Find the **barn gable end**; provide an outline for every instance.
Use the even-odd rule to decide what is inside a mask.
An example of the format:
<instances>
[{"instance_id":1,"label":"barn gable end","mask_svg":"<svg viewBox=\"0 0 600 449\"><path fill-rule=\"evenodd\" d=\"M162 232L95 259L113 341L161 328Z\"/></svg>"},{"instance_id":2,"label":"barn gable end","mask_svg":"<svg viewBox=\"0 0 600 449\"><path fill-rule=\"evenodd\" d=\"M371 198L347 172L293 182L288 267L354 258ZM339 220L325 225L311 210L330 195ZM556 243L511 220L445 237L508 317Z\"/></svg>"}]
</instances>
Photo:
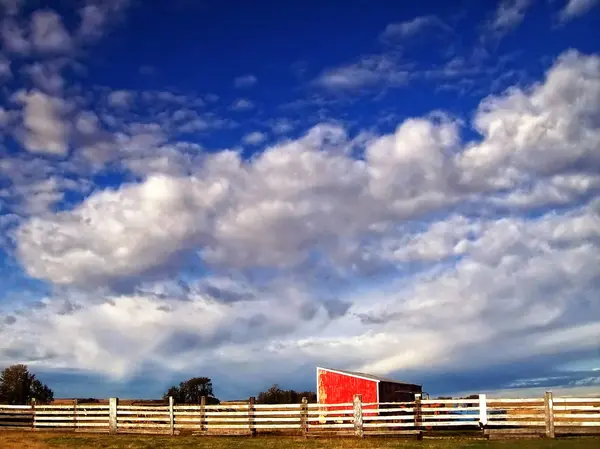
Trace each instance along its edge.
<instances>
[{"instance_id":1,"label":"barn gable end","mask_svg":"<svg viewBox=\"0 0 600 449\"><path fill-rule=\"evenodd\" d=\"M352 402L354 394L362 394L364 402L378 402L378 394L377 381L360 375L351 375L346 372L319 367L317 370L317 402L325 404L335 404Z\"/></svg>"},{"instance_id":2,"label":"barn gable end","mask_svg":"<svg viewBox=\"0 0 600 449\"><path fill-rule=\"evenodd\" d=\"M422 389L420 385L403 382L359 372L317 367L317 402L324 404L348 403L352 401L355 394L361 394L363 403L396 402L409 402L414 400L416 394L422 394Z\"/></svg>"}]
</instances>

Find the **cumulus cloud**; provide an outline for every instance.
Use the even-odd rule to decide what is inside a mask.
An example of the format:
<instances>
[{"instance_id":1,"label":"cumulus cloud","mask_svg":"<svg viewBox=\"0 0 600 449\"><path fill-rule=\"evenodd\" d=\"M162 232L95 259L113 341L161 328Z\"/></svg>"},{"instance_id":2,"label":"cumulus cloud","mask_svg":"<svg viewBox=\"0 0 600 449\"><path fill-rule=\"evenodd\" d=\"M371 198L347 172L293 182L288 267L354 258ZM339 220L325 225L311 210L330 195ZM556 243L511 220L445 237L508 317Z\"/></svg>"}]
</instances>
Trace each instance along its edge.
<instances>
[{"instance_id":1,"label":"cumulus cloud","mask_svg":"<svg viewBox=\"0 0 600 449\"><path fill-rule=\"evenodd\" d=\"M23 127L20 131L19 135L25 148L30 152L54 155L65 155L68 150L68 127L62 116L65 110L66 106L62 99L48 95L38 90L33 90L29 92L21 94L19 100L23 105L23 119L22 123Z\"/></svg>"},{"instance_id":2,"label":"cumulus cloud","mask_svg":"<svg viewBox=\"0 0 600 449\"><path fill-rule=\"evenodd\" d=\"M40 8L26 15L21 14L22 1L14 0L5 0L2 5L6 13L0 23L0 36L6 50L21 55L28 55L33 51L39 56L72 55L75 49L81 45L98 40L110 26L119 20L130 3L130 0L85 0L78 11L80 19L77 29L70 31L65 27L62 17L54 10L47 8Z\"/></svg>"},{"instance_id":3,"label":"cumulus cloud","mask_svg":"<svg viewBox=\"0 0 600 449\"><path fill-rule=\"evenodd\" d=\"M353 136L342 124L320 123L299 137L276 142L246 161L238 151L225 150L192 156L193 149L171 143L159 125L136 123L114 138L123 164L142 179L92 194L75 207L26 218L15 231L17 256L28 274L71 292L48 296L40 309L15 316L0 344L0 361L18 358L55 368L76 366L118 376L131 375L134 366L150 365L190 370L219 359L220 367L246 366L250 373L276 361L290 371L323 362L384 374L420 375L428 370L451 372L467 368L473 372L516 362L548 373L568 358L597 351L599 305L594 295L600 282L599 124L600 116L600 58L571 51L561 55L540 82L485 98L474 113L473 126L480 136L468 142L461 139L463 123L441 113L406 119L388 134L363 133ZM101 128L95 116L83 113L76 122L77 133L93 135ZM67 342L63 335L78 333L79 339ZM49 185L40 185L38 191L52 191ZM72 292L95 289L79 296Z\"/></svg>"},{"instance_id":4,"label":"cumulus cloud","mask_svg":"<svg viewBox=\"0 0 600 449\"><path fill-rule=\"evenodd\" d=\"M24 68L24 72L28 74L36 87L47 94L54 95L61 95L65 82L61 74L62 65L58 63L52 63L48 62L44 63L36 62Z\"/></svg>"},{"instance_id":5,"label":"cumulus cloud","mask_svg":"<svg viewBox=\"0 0 600 449\"><path fill-rule=\"evenodd\" d=\"M0 23L0 33L4 47L9 52L10 52L22 55L26 55L31 50L31 45L26 36L26 32L21 24L14 19L9 17Z\"/></svg>"},{"instance_id":6,"label":"cumulus cloud","mask_svg":"<svg viewBox=\"0 0 600 449\"><path fill-rule=\"evenodd\" d=\"M585 14L590 10L596 6L600 2L597 0L567 0L566 4L559 14L560 19L564 22L568 21Z\"/></svg>"},{"instance_id":7,"label":"cumulus cloud","mask_svg":"<svg viewBox=\"0 0 600 449\"><path fill-rule=\"evenodd\" d=\"M74 211L62 213L54 219L34 218L22 232L23 243L20 247L20 255L31 264L29 270L31 276L51 278L55 283L89 282L93 284L111 277L124 277L140 275L153 269L158 264L175 264L178 257L188 248L202 243L203 228L209 226L210 209L216 205L223 193L223 187L217 183L207 183L197 180L179 179L156 175L151 177L142 185L131 185L117 192L106 191L93 196ZM42 244L49 251L48 256L53 263L38 265L32 260L34 248ZM69 258L80 268L74 271L61 264ZM203 210L206 215L204 220L196 213Z\"/></svg>"},{"instance_id":8,"label":"cumulus cloud","mask_svg":"<svg viewBox=\"0 0 600 449\"><path fill-rule=\"evenodd\" d=\"M388 55L383 54L364 57L355 63L343 66L328 69L321 73L314 82L317 86L336 91L353 90L380 85L389 86L405 85L408 81L410 76L409 72L399 67L396 62Z\"/></svg>"},{"instance_id":9,"label":"cumulus cloud","mask_svg":"<svg viewBox=\"0 0 600 449\"><path fill-rule=\"evenodd\" d=\"M111 106L119 108L125 108L129 107L134 97L134 93L124 90L118 90L110 93L107 98L108 104Z\"/></svg>"},{"instance_id":10,"label":"cumulus cloud","mask_svg":"<svg viewBox=\"0 0 600 449\"><path fill-rule=\"evenodd\" d=\"M76 35L78 39L84 42L95 41L102 37L111 23L117 21L130 4L130 0L86 0L79 12L81 20Z\"/></svg>"},{"instance_id":11,"label":"cumulus cloud","mask_svg":"<svg viewBox=\"0 0 600 449\"><path fill-rule=\"evenodd\" d=\"M384 41L403 39L409 38L430 28L439 28L447 31L451 28L443 22L436 16L419 16L407 21L389 24L381 34L380 39Z\"/></svg>"},{"instance_id":12,"label":"cumulus cloud","mask_svg":"<svg viewBox=\"0 0 600 449\"><path fill-rule=\"evenodd\" d=\"M136 366L150 362L162 368L177 366L185 370L219 359L222 366L244 366L257 371L266 363L285 361L284 365L310 375L303 367L326 362L376 373L410 373L415 376L428 370L447 372L481 369L516 362L526 366L543 357L548 368L562 363L571 352L595 352L600 326L594 292L599 281L600 219L598 205L589 205L561 218L550 214L533 221L525 219L478 220L459 218L411 233L424 243L450 232L456 239L443 250L408 251L405 263L440 260L453 248L460 247L461 260L452 267L439 266L410 279L383 284L345 297L351 307L333 319L324 304L306 290L281 286L258 292L251 288L225 295L232 285L221 283L218 292L201 284L188 286L181 297L158 284L153 289L131 295L114 295L78 304L75 298L68 304L57 298L43 302L45 307L14 321L4 347L20 351L34 361L54 367L76 366L119 377L133 374ZM73 341L51 338L60 329L78 333L79 338ZM400 343L415 350L394 351ZM255 355L260 350L260 361Z\"/></svg>"},{"instance_id":13,"label":"cumulus cloud","mask_svg":"<svg viewBox=\"0 0 600 449\"><path fill-rule=\"evenodd\" d=\"M154 285L152 289L129 295L102 296L91 302L79 294L60 299L45 298L39 308L11 321L12 336L20 335L27 323L38 322L35 338L24 340L10 337L0 342L0 363L6 361L6 348L25 354L34 365L41 362L57 368L75 366L118 378L135 373L135 365L141 366L150 362L162 369L182 365L182 355L195 353L197 358L216 360L228 348L244 347L248 341L256 342L286 334L309 320L324 322L327 314L325 310L291 285L278 287L275 291L251 294L239 298L232 302L206 292L213 281L209 280L201 284L188 286L180 301L173 297L174 290L167 284ZM32 354L35 339L44 340L57 332L62 336L51 340L49 345L38 346ZM73 333L80 335L76 340L67 338ZM107 334L106 329L115 330ZM224 286L222 293L229 290Z\"/></svg>"},{"instance_id":14,"label":"cumulus cloud","mask_svg":"<svg viewBox=\"0 0 600 449\"><path fill-rule=\"evenodd\" d=\"M257 131L248 134L244 136L243 141L245 143L249 145L258 145L265 141L267 137L265 134Z\"/></svg>"},{"instance_id":15,"label":"cumulus cloud","mask_svg":"<svg viewBox=\"0 0 600 449\"><path fill-rule=\"evenodd\" d=\"M482 141L469 144L462 150L457 123L442 117L408 119L391 134L371 139L363 145L364 160L355 160L347 154L360 143L349 138L345 130L338 126L318 125L300 139L268 148L251 162L242 162L235 152L206 157L203 167L191 177L152 177L140 184L123 187L119 192L102 192L88 199L79 208L48 218L33 220L22 228L21 252L31 275L66 283L88 282L89 273L109 278L139 274L170 263L182 248L202 246L205 260L240 267L302 263L312 247L327 255L335 254L345 235L350 239L364 237L398 219L414 219L426 213L460 204L476 193L493 193L516 188L523 182L530 182L527 174L558 175L580 161L587 167L597 167L598 131L592 125L598 116L600 81L597 58L568 53L559 60L543 84L536 86L528 93L516 91L486 100L475 117L475 126L484 136ZM146 223L148 235L140 235L140 239L129 238L125 248L120 242L126 229L136 229ZM84 255L86 262L72 263L69 258ZM121 215L120 208L131 209L131 214ZM112 215L115 227L105 227ZM74 228L68 232L56 232L68 226ZM107 238L113 228L115 241ZM47 252L49 257L40 258L38 254Z\"/></svg>"},{"instance_id":16,"label":"cumulus cloud","mask_svg":"<svg viewBox=\"0 0 600 449\"><path fill-rule=\"evenodd\" d=\"M276 134L284 134L288 133L294 129L295 127L295 123L288 119L278 119L273 122L271 126L272 127L272 131Z\"/></svg>"},{"instance_id":17,"label":"cumulus cloud","mask_svg":"<svg viewBox=\"0 0 600 449\"><path fill-rule=\"evenodd\" d=\"M398 243L404 261L443 260L448 256L460 256L460 261L451 268L441 269L412 280L410 286L399 285L394 293L381 293L379 298L368 297L372 302L362 304L358 296L352 310L371 331L365 329L364 339L373 340L373 346L356 355L353 365L364 370L386 373L422 367L428 363L441 364L440 369L452 369L451 364L460 363L473 368L501 363L504 357L508 361L523 360L533 355L581 349L593 350L600 323L595 318L597 311L589 315L594 287L600 279L596 266L598 255L599 217L596 205L559 218L549 214L535 221L502 219L496 221L478 220L456 224L455 220L432 225L426 232L411 236L416 239L406 247L403 241ZM378 347L382 342L397 338L410 339L414 337L415 342L407 347L420 347L425 344L427 350L390 356L389 346ZM528 344L513 345L515 340L525 338ZM347 342L348 353L354 354L353 343ZM486 348L493 344L497 350L486 354ZM452 349L444 342L452 339Z\"/></svg>"},{"instance_id":18,"label":"cumulus cloud","mask_svg":"<svg viewBox=\"0 0 600 449\"><path fill-rule=\"evenodd\" d=\"M101 167L118 156L117 138L111 133L103 129L103 125L98 116L94 113L90 111L82 111L75 116L74 125L71 130L71 136L73 147L77 149L77 154L82 156L95 167Z\"/></svg>"},{"instance_id":19,"label":"cumulus cloud","mask_svg":"<svg viewBox=\"0 0 600 449\"><path fill-rule=\"evenodd\" d=\"M10 60L7 59L4 55L0 53L0 80L5 80L12 77L11 64Z\"/></svg>"},{"instance_id":20,"label":"cumulus cloud","mask_svg":"<svg viewBox=\"0 0 600 449\"><path fill-rule=\"evenodd\" d=\"M232 104L231 109L235 111L241 111L253 109L255 106L253 102L247 99L242 98L237 100Z\"/></svg>"},{"instance_id":21,"label":"cumulus cloud","mask_svg":"<svg viewBox=\"0 0 600 449\"><path fill-rule=\"evenodd\" d=\"M238 77L234 80L234 86L237 88L245 88L250 87L256 84L258 81L257 77L251 74L246 75Z\"/></svg>"},{"instance_id":22,"label":"cumulus cloud","mask_svg":"<svg viewBox=\"0 0 600 449\"><path fill-rule=\"evenodd\" d=\"M24 2L23 0L1 0L0 3L0 10L4 10L6 14L11 16L15 15L19 12L21 7Z\"/></svg>"},{"instance_id":23,"label":"cumulus cloud","mask_svg":"<svg viewBox=\"0 0 600 449\"><path fill-rule=\"evenodd\" d=\"M14 186L12 191L13 197L21 198L20 206L16 211L26 216L38 215L42 215L50 211L51 207L63 199L65 192L69 187L73 187L74 182L67 179L53 176L43 180L35 181L31 180L25 184L18 184Z\"/></svg>"},{"instance_id":24,"label":"cumulus cloud","mask_svg":"<svg viewBox=\"0 0 600 449\"><path fill-rule=\"evenodd\" d=\"M532 4L532 0L502 0L499 4L496 10L493 18L486 26L486 32L487 32L498 37L502 37L520 25L524 20L526 12Z\"/></svg>"},{"instance_id":25,"label":"cumulus cloud","mask_svg":"<svg viewBox=\"0 0 600 449\"><path fill-rule=\"evenodd\" d=\"M10 113L5 109L1 107L0 108L0 128L3 128L8 124L11 117L10 118Z\"/></svg>"},{"instance_id":26,"label":"cumulus cloud","mask_svg":"<svg viewBox=\"0 0 600 449\"><path fill-rule=\"evenodd\" d=\"M67 53L71 51L73 44L70 35L63 25L61 17L55 12L51 10L38 10L33 13L31 21L31 40L33 45L37 51L45 53Z\"/></svg>"},{"instance_id":27,"label":"cumulus cloud","mask_svg":"<svg viewBox=\"0 0 600 449\"><path fill-rule=\"evenodd\" d=\"M532 86L529 90L511 89L501 96L488 98L482 102L475 117L474 126L485 138L481 141L467 147L459 159L463 174L471 182L487 185L492 188L515 188L518 184L535 175L544 176L566 173L577 167L584 167L591 172L600 169L600 155L597 150L600 140L600 131L597 126L600 115L598 105L600 101L600 57L595 56L585 57L574 51L568 51L559 57L557 63L547 75L544 83Z\"/></svg>"}]
</instances>

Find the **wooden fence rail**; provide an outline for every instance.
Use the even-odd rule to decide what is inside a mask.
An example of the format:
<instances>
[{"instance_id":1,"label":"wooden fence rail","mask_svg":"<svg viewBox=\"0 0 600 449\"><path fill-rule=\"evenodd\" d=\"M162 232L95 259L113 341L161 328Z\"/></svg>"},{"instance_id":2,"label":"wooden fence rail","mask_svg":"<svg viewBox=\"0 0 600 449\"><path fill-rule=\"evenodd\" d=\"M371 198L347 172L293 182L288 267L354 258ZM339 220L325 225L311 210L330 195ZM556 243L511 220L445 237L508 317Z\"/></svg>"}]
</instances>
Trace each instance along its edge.
<instances>
[{"instance_id":1,"label":"wooden fence rail","mask_svg":"<svg viewBox=\"0 0 600 449\"><path fill-rule=\"evenodd\" d=\"M550 392L543 398L497 399L481 395L475 399L418 400L414 402L384 403L363 403L358 395L353 402L341 404L308 404L305 400L300 404L264 405L254 403L207 405L204 399L199 405L177 405L171 397L167 405L119 405L118 399L112 397L108 405L89 404L51 405L33 404L29 406L0 405L0 428L121 433L181 434L188 433L203 435L284 433L308 436L331 435L352 435L358 437L377 435L420 435L424 432L459 430L473 430L489 436L511 433L525 433L543 435L550 438L563 434L600 433L600 398L553 398Z\"/></svg>"}]
</instances>

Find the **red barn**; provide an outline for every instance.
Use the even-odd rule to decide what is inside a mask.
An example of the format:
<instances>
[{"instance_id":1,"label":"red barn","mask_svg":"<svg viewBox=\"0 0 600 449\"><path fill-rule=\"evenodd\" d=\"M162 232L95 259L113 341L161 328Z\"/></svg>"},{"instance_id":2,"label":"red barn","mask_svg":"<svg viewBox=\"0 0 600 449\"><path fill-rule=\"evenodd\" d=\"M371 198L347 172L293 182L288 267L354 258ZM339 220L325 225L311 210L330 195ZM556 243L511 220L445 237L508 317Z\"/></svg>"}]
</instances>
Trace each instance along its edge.
<instances>
[{"instance_id":1,"label":"red barn","mask_svg":"<svg viewBox=\"0 0 600 449\"><path fill-rule=\"evenodd\" d=\"M363 373L317 367L317 402L323 404L351 403L355 394L362 394L362 403L410 402L415 400L415 394L423 394L421 385L407 383Z\"/></svg>"}]
</instances>

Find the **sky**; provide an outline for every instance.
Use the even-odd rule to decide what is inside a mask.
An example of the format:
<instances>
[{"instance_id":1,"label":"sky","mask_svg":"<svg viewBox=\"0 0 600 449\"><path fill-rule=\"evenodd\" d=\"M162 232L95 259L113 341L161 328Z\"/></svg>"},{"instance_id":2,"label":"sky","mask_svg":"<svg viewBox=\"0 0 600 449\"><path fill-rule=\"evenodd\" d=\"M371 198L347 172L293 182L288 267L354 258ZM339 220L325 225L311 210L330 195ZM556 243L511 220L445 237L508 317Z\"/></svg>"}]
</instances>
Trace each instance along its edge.
<instances>
[{"instance_id":1,"label":"sky","mask_svg":"<svg viewBox=\"0 0 600 449\"><path fill-rule=\"evenodd\" d=\"M219 399L247 398L277 383L282 389L315 390L316 366L362 371L420 384L429 395L494 394L515 397L551 390L563 394L597 394L600 390L600 9L599 0L540 0L379 2L370 0L266 2L191 0L0 0L0 367L23 362L60 397L156 398L178 382L194 376L209 376Z\"/></svg>"}]
</instances>

